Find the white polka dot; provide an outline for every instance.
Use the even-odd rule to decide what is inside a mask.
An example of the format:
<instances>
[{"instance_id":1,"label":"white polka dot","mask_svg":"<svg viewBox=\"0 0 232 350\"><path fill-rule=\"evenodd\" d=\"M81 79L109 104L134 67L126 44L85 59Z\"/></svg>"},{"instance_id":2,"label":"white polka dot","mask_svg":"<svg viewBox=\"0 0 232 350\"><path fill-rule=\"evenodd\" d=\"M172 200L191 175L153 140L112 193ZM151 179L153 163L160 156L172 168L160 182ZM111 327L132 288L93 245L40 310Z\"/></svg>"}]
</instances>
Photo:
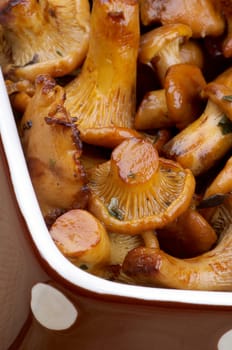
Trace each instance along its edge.
<instances>
[{"instance_id":1,"label":"white polka dot","mask_svg":"<svg viewBox=\"0 0 232 350\"><path fill-rule=\"evenodd\" d=\"M232 348L232 330L227 331L224 335L223 334L219 341L218 344L218 350L231 350Z\"/></svg>"},{"instance_id":2,"label":"white polka dot","mask_svg":"<svg viewBox=\"0 0 232 350\"><path fill-rule=\"evenodd\" d=\"M41 325L49 329L54 330L63 330L68 328L72 326L75 322L77 318L78 314L77 310L72 303L68 300L66 296L55 288L43 283L39 283L34 285L31 292L31 309L34 316Z\"/></svg>"}]
</instances>

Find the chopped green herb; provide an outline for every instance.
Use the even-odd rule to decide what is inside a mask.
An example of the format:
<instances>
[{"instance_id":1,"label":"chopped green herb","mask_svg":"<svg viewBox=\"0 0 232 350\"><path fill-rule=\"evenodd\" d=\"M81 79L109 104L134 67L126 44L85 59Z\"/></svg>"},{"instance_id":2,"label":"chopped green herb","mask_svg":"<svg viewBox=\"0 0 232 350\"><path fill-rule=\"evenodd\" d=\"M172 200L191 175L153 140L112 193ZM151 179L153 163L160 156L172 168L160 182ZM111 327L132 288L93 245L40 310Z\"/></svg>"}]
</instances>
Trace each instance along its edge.
<instances>
[{"instance_id":1,"label":"chopped green herb","mask_svg":"<svg viewBox=\"0 0 232 350\"><path fill-rule=\"evenodd\" d=\"M57 49L56 52L59 56L63 57L63 54L61 53L62 52Z\"/></svg>"},{"instance_id":2,"label":"chopped green herb","mask_svg":"<svg viewBox=\"0 0 232 350\"><path fill-rule=\"evenodd\" d=\"M232 95L225 95L227 96L223 96L223 100L225 100L229 102L232 102Z\"/></svg>"},{"instance_id":3,"label":"chopped green herb","mask_svg":"<svg viewBox=\"0 0 232 350\"><path fill-rule=\"evenodd\" d=\"M24 131L25 130L29 130L32 126L32 122L33 121L29 120L25 122L22 127Z\"/></svg>"},{"instance_id":4,"label":"chopped green herb","mask_svg":"<svg viewBox=\"0 0 232 350\"><path fill-rule=\"evenodd\" d=\"M54 169L56 164L56 160L50 158L49 161L49 167L50 169Z\"/></svg>"},{"instance_id":5,"label":"chopped green herb","mask_svg":"<svg viewBox=\"0 0 232 350\"><path fill-rule=\"evenodd\" d=\"M129 178L135 178L136 176L136 174L131 172L129 172L127 176Z\"/></svg>"},{"instance_id":6,"label":"chopped green herb","mask_svg":"<svg viewBox=\"0 0 232 350\"><path fill-rule=\"evenodd\" d=\"M108 210L109 214L119 220L123 220L124 219L124 215L122 211L118 207L119 203L118 205L118 199L114 197L112 198L111 199L110 204L108 206Z\"/></svg>"},{"instance_id":7,"label":"chopped green herb","mask_svg":"<svg viewBox=\"0 0 232 350\"><path fill-rule=\"evenodd\" d=\"M84 264L83 264L79 266L81 269L85 271L88 270L88 266Z\"/></svg>"},{"instance_id":8,"label":"chopped green herb","mask_svg":"<svg viewBox=\"0 0 232 350\"><path fill-rule=\"evenodd\" d=\"M223 135L225 135L229 133L232 133L232 123L229 118L225 115L223 115L223 116L218 124L218 125L221 129Z\"/></svg>"},{"instance_id":9,"label":"chopped green herb","mask_svg":"<svg viewBox=\"0 0 232 350\"><path fill-rule=\"evenodd\" d=\"M213 195L205 199L203 199L197 207L197 209L208 208L217 206L222 204L225 200L230 194L231 193L227 193L223 194L220 193Z\"/></svg>"}]
</instances>

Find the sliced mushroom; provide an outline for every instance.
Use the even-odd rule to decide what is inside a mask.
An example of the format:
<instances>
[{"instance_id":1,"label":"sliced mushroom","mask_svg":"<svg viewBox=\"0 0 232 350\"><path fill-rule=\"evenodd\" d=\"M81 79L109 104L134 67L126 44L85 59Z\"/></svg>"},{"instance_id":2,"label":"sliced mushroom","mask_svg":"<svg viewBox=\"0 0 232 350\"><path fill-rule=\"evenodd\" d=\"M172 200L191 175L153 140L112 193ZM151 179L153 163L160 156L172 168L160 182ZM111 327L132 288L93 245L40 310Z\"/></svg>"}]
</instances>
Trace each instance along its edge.
<instances>
[{"instance_id":1,"label":"sliced mushroom","mask_svg":"<svg viewBox=\"0 0 232 350\"><path fill-rule=\"evenodd\" d=\"M204 111L199 118L189 125L163 146L163 151L166 157L176 160L185 168L190 168L194 175L199 175L211 168L220 159L229 151L232 145L232 139L231 134L232 130L230 121L226 116L221 107L221 103L216 103L209 98L206 107ZM230 69L217 78L215 82L227 86L231 80L232 74L232 70Z\"/></svg>"},{"instance_id":2,"label":"sliced mushroom","mask_svg":"<svg viewBox=\"0 0 232 350\"><path fill-rule=\"evenodd\" d=\"M28 105L21 121L20 128L21 139L25 154L29 170L42 212L46 220L52 219L64 211L73 208L80 208L85 207L87 199L86 175L83 167L80 161L80 157L82 152L82 146L77 129L75 125L64 107L65 94L63 88L57 85L54 80L47 76L39 76L36 80L36 90Z\"/></svg>"},{"instance_id":3,"label":"sliced mushroom","mask_svg":"<svg viewBox=\"0 0 232 350\"><path fill-rule=\"evenodd\" d=\"M172 256L159 249L155 249L144 247L136 248L128 253L123 264L123 270L129 277L134 279L137 283L183 289L202 290L228 291L232 290L232 216L232 202L230 197L226 202L218 208L211 222L213 227L219 224L221 237L216 247L210 251L199 256L189 259L179 259Z\"/></svg>"},{"instance_id":4,"label":"sliced mushroom","mask_svg":"<svg viewBox=\"0 0 232 350\"><path fill-rule=\"evenodd\" d=\"M65 105L71 115L77 117L77 126L80 131L82 140L87 143L111 147L115 146L125 139L132 137L140 137L138 133L133 129L136 103L135 95L136 75L136 68L139 40L139 31L138 4L136 0L128 1L121 0L105 1L96 0L93 4L91 20L91 28L89 48L88 54L81 72L65 89L67 98Z\"/></svg>"},{"instance_id":5,"label":"sliced mushroom","mask_svg":"<svg viewBox=\"0 0 232 350\"><path fill-rule=\"evenodd\" d=\"M113 150L111 160L95 168L90 176L90 184L91 194L89 202L89 210L98 218L103 222L108 230L121 233L134 234L140 234L145 231L164 226L186 210L190 203L195 187L195 182L194 178L189 170L185 170L176 163L159 157L157 152L153 145L148 141L137 139L130 139L123 142Z\"/></svg>"},{"instance_id":6,"label":"sliced mushroom","mask_svg":"<svg viewBox=\"0 0 232 350\"><path fill-rule=\"evenodd\" d=\"M98 268L103 265L108 264L110 259L110 241L107 233L104 227L99 220L96 219L92 214L85 210L81 209L75 209L69 211L58 217L50 229L50 234L57 246L63 254L78 266L90 272L94 272L94 268Z\"/></svg>"},{"instance_id":7,"label":"sliced mushroom","mask_svg":"<svg viewBox=\"0 0 232 350\"><path fill-rule=\"evenodd\" d=\"M225 25L223 17L220 12L218 6L215 5L215 1L205 0L198 1L198 0L191 1L181 0L167 0L163 1L159 0L143 0L141 3L141 20L144 25L148 25L157 22L164 25L174 23L182 23L191 27L194 37L217 36L223 33Z\"/></svg>"},{"instance_id":8,"label":"sliced mushroom","mask_svg":"<svg viewBox=\"0 0 232 350\"><path fill-rule=\"evenodd\" d=\"M180 45L187 40L192 36L192 32L190 27L183 24L176 23L162 26L154 29L142 35L140 41L139 60L143 63L152 63L152 64L156 70L160 80L162 84L163 84L166 73L169 67L175 64L181 63Z\"/></svg>"},{"instance_id":9,"label":"sliced mushroom","mask_svg":"<svg viewBox=\"0 0 232 350\"><path fill-rule=\"evenodd\" d=\"M0 22L6 42L11 51L11 67L3 66L4 72L10 74L10 76L32 80L32 81L40 74L49 74L54 77L62 76L70 72L82 63L87 53L89 37L89 24L90 12L88 0L43 0L39 1L33 0L21 0L17 1L7 0L0 8Z\"/></svg>"}]
</instances>

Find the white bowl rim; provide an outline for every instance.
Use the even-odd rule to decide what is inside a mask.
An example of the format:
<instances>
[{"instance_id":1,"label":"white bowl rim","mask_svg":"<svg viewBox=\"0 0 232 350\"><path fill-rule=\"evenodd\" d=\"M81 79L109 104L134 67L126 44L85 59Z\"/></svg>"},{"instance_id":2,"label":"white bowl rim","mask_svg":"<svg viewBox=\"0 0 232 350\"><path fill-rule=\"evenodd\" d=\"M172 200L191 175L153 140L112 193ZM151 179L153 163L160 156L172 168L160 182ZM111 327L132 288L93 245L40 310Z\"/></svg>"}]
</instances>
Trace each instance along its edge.
<instances>
[{"instance_id":1,"label":"white bowl rim","mask_svg":"<svg viewBox=\"0 0 232 350\"><path fill-rule=\"evenodd\" d=\"M163 302L191 304L198 305L223 306L232 306L232 292L198 291L169 289L137 286L108 281L85 272L75 266L66 259L60 252L52 240L42 216L30 178L20 141L14 117L9 100L2 73L0 69L0 133L9 168L12 183L18 205L26 223L32 239L41 256L55 272L71 284L75 286L102 296L123 297L129 299L138 299L142 301Z\"/></svg>"}]
</instances>

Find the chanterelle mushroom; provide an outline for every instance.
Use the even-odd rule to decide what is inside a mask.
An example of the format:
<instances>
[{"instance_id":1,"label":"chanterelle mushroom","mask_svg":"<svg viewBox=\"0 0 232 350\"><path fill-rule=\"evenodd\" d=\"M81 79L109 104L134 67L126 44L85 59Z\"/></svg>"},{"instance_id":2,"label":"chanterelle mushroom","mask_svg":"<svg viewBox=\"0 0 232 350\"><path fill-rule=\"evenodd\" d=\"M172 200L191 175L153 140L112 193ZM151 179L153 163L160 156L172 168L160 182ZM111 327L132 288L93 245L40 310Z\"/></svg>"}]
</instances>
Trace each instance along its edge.
<instances>
[{"instance_id":1,"label":"chanterelle mushroom","mask_svg":"<svg viewBox=\"0 0 232 350\"><path fill-rule=\"evenodd\" d=\"M209 97L206 107L201 116L174 137L163 147L164 155L179 162L183 167L191 169L194 175L199 175L211 168L220 159L229 151L232 145L232 139L231 135L232 131L231 122L227 117L224 112L229 106L232 110L232 105L222 96L221 91L224 90L220 88L219 94L206 86L205 90ZM213 85L209 84L210 86L215 88L224 85L224 89L229 90L226 88L231 88L232 69L228 69L216 78ZM222 108L224 105L224 110Z\"/></svg>"},{"instance_id":2,"label":"chanterelle mushroom","mask_svg":"<svg viewBox=\"0 0 232 350\"><path fill-rule=\"evenodd\" d=\"M229 196L223 205L219 206L211 220L212 227L220 227L220 238L216 247L210 251L194 258L188 259L179 259L172 256L159 249L153 249L144 247L133 249L126 257L123 266L123 271L137 282L152 285L157 285L174 288L198 290L217 290L225 291L232 290L232 210L232 202Z\"/></svg>"},{"instance_id":3,"label":"chanterelle mushroom","mask_svg":"<svg viewBox=\"0 0 232 350\"><path fill-rule=\"evenodd\" d=\"M224 19L214 1L206 0L194 0L190 1L182 0L141 0L141 19L144 25L148 25L155 22L162 23L162 24L179 23L187 24L191 27L194 37L217 36L223 33L224 27L225 26Z\"/></svg>"},{"instance_id":4,"label":"chanterelle mushroom","mask_svg":"<svg viewBox=\"0 0 232 350\"><path fill-rule=\"evenodd\" d=\"M90 12L88 0L19 0L17 1L9 0L4 2L0 8L0 22L2 26L4 37L8 47L11 51L11 67L3 66L4 72L16 77L34 80L37 75L42 74L49 74L54 77L62 76L70 72L83 62L88 48L89 34L89 26Z\"/></svg>"},{"instance_id":5,"label":"chanterelle mushroom","mask_svg":"<svg viewBox=\"0 0 232 350\"><path fill-rule=\"evenodd\" d=\"M80 131L82 140L88 143L111 147L115 146L123 140L130 137L139 136L133 128L133 120L135 112L135 103L136 67L139 42L139 27L138 4L137 0L107 0L105 1L95 0L93 4L91 19L91 28L89 50L83 67L79 76L66 86L66 100L65 105L72 116L77 118L77 124Z\"/></svg>"},{"instance_id":6,"label":"chanterelle mushroom","mask_svg":"<svg viewBox=\"0 0 232 350\"><path fill-rule=\"evenodd\" d=\"M151 63L156 70L159 78L162 84L163 84L166 73L169 67L175 64L182 63L182 58L180 52L180 44L189 39L192 35L192 31L190 27L186 25L178 23L173 24L165 25L154 29L142 35L140 41L139 60L143 63Z\"/></svg>"},{"instance_id":7,"label":"chanterelle mushroom","mask_svg":"<svg viewBox=\"0 0 232 350\"><path fill-rule=\"evenodd\" d=\"M87 198L86 175L83 167L80 161L80 157L82 152L82 145L79 138L79 134L75 125L64 107L65 94L62 88L56 84L54 80L47 76L38 76L36 80L36 88L35 93L28 104L20 125L20 131L22 143L31 177L43 215L48 222L64 211L73 208L81 208L85 207Z\"/></svg>"},{"instance_id":8,"label":"chanterelle mushroom","mask_svg":"<svg viewBox=\"0 0 232 350\"><path fill-rule=\"evenodd\" d=\"M165 159L159 158L158 154L151 142L140 139L130 139L123 142L113 150L111 160L100 165L93 170L90 176L90 184L91 194L89 202L89 210L104 223L108 230L121 233L134 234L140 234L145 231L163 226L174 219L184 211L186 210L190 203L195 187L195 181L193 176L189 170L185 170L176 163Z\"/></svg>"}]
</instances>

